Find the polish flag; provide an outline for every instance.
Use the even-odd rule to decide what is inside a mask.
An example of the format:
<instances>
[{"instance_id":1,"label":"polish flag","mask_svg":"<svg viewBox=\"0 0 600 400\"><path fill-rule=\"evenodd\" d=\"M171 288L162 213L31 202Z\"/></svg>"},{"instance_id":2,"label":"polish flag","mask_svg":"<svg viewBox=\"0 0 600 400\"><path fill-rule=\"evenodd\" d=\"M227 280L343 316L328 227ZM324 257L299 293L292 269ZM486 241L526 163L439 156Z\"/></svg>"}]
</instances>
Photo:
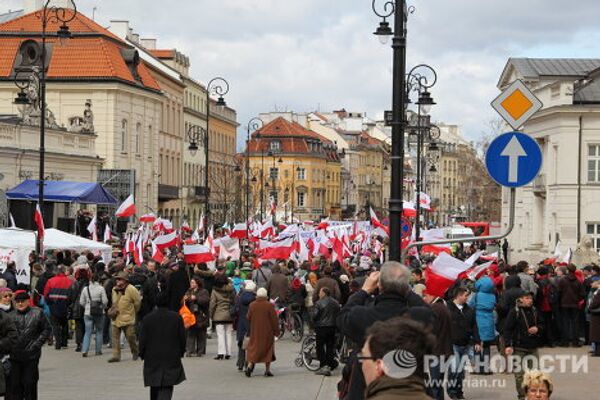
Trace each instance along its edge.
<instances>
[{"instance_id":1,"label":"polish flag","mask_svg":"<svg viewBox=\"0 0 600 400\"><path fill-rule=\"evenodd\" d=\"M136 265L141 265L143 261L143 236L140 232L135 243L135 248L133 254L134 260Z\"/></svg>"},{"instance_id":2,"label":"polish flag","mask_svg":"<svg viewBox=\"0 0 600 400\"><path fill-rule=\"evenodd\" d=\"M288 259L293 251L296 249L296 245L294 243L294 238L291 237L278 242L272 242L264 240L260 240L260 259Z\"/></svg>"},{"instance_id":3,"label":"polish flag","mask_svg":"<svg viewBox=\"0 0 600 400\"><path fill-rule=\"evenodd\" d=\"M87 227L87 231L91 234L92 238L92 240L97 241L98 241L97 228L97 219L95 215Z\"/></svg>"},{"instance_id":4,"label":"polish flag","mask_svg":"<svg viewBox=\"0 0 600 400\"><path fill-rule=\"evenodd\" d=\"M211 225L211 227L209 230L205 240L204 245L205 246L209 248L213 254L215 254L214 245L214 239L213 228Z\"/></svg>"},{"instance_id":5,"label":"polish flag","mask_svg":"<svg viewBox=\"0 0 600 400\"><path fill-rule=\"evenodd\" d=\"M154 223L157 219L154 213L148 213L150 214L145 214L141 216L139 220L140 220L141 223Z\"/></svg>"},{"instance_id":6,"label":"polish flag","mask_svg":"<svg viewBox=\"0 0 600 400\"><path fill-rule=\"evenodd\" d=\"M247 232L248 232L247 228L247 224L243 223L236 223L233 228L230 235L228 235L232 238L240 239L248 237L247 236Z\"/></svg>"},{"instance_id":7,"label":"polish flag","mask_svg":"<svg viewBox=\"0 0 600 400\"><path fill-rule=\"evenodd\" d=\"M151 242L152 248L152 254L151 258L155 261L160 264L163 262L165 257L161 250L158 248L154 242Z\"/></svg>"},{"instance_id":8,"label":"polish flag","mask_svg":"<svg viewBox=\"0 0 600 400\"><path fill-rule=\"evenodd\" d=\"M300 231L299 225L295 224L291 224L281 231L279 235L279 238L284 238L298 235Z\"/></svg>"},{"instance_id":9,"label":"polish flag","mask_svg":"<svg viewBox=\"0 0 600 400\"><path fill-rule=\"evenodd\" d=\"M156 237L153 242L157 247L160 251L161 250L177 245L178 243L179 238L178 237L177 232L173 231L173 232Z\"/></svg>"},{"instance_id":10,"label":"polish flag","mask_svg":"<svg viewBox=\"0 0 600 400\"><path fill-rule=\"evenodd\" d=\"M472 281L475 281L481 277L491 266L494 262L493 261L489 261L489 262L484 263L471 268L467 271L466 276L466 277Z\"/></svg>"},{"instance_id":11,"label":"polish flag","mask_svg":"<svg viewBox=\"0 0 600 400\"><path fill-rule=\"evenodd\" d=\"M423 192L420 192L420 197L419 201L420 207L424 209L429 210L431 209L431 199L429 195Z\"/></svg>"},{"instance_id":12,"label":"polish flag","mask_svg":"<svg viewBox=\"0 0 600 400\"><path fill-rule=\"evenodd\" d=\"M440 244L438 245L423 245L421 253L431 253L437 255L443 253L451 254L451 244ZM445 240L445 235L443 229L433 229L421 231L421 237L423 241L430 241Z\"/></svg>"},{"instance_id":13,"label":"polish flag","mask_svg":"<svg viewBox=\"0 0 600 400\"><path fill-rule=\"evenodd\" d=\"M406 217L416 217L416 210L415 206L413 202L405 201L403 201L403 215Z\"/></svg>"},{"instance_id":14,"label":"polish flag","mask_svg":"<svg viewBox=\"0 0 600 400\"><path fill-rule=\"evenodd\" d=\"M273 236L275 233L275 229L271 218L270 218L259 228L260 232L260 238L264 238L268 236Z\"/></svg>"},{"instance_id":15,"label":"polish flag","mask_svg":"<svg viewBox=\"0 0 600 400\"><path fill-rule=\"evenodd\" d=\"M134 215L136 212L136 208L135 206L133 194L130 194L119 207L115 213L117 217L125 218Z\"/></svg>"},{"instance_id":16,"label":"polish flag","mask_svg":"<svg viewBox=\"0 0 600 400\"><path fill-rule=\"evenodd\" d=\"M460 274L466 271L469 267L464 262L453 257L445 253L441 253L433 262L431 266L427 269L426 278L426 292L431 295L441 297L443 297L445 293L454 283L458 278Z\"/></svg>"},{"instance_id":17,"label":"polish flag","mask_svg":"<svg viewBox=\"0 0 600 400\"><path fill-rule=\"evenodd\" d=\"M111 226L107 224L105 227L104 233L103 242L106 243L112 239L112 235L110 227Z\"/></svg>"},{"instance_id":18,"label":"polish flag","mask_svg":"<svg viewBox=\"0 0 600 400\"><path fill-rule=\"evenodd\" d=\"M480 251L482 250L478 251L472 255L466 260L465 259L465 264L466 264L470 267L472 267L479 258L483 255L484 251Z\"/></svg>"},{"instance_id":19,"label":"polish flag","mask_svg":"<svg viewBox=\"0 0 600 400\"><path fill-rule=\"evenodd\" d=\"M44 236L45 232L44 223L41 211L38 203L34 212L34 222L36 223L37 227L38 238L42 239Z\"/></svg>"},{"instance_id":20,"label":"polish flag","mask_svg":"<svg viewBox=\"0 0 600 400\"><path fill-rule=\"evenodd\" d=\"M185 219L181 225L180 230L187 232L191 232L191 229L187 221Z\"/></svg>"},{"instance_id":21,"label":"polish flag","mask_svg":"<svg viewBox=\"0 0 600 400\"><path fill-rule=\"evenodd\" d=\"M487 255L483 255L479 258L485 261L496 261L498 258L498 252L494 252L494 253Z\"/></svg>"},{"instance_id":22,"label":"polish flag","mask_svg":"<svg viewBox=\"0 0 600 400\"><path fill-rule=\"evenodd\" d=\"M183 245L184 261L189 264L194 264L210 262L215 260L210 248L206 246L198 244L191 245Z\"/></svg>"},{"instance_id":23,"label":"polish flag","mask_svg":"<svg viewBox=\"0 0 600 400\"><path fill-rule=\"evenodd\" d=\"M323 229L327 229L329 226L330 218L328 217L324 219L317 225L316 229L318 230Z\"/></svg>"},{"instance_id":24,"label":"polish flag","mask_svg":"<svg viewBox=\"0 0 600 400\"><path fill-rule=\"evenodd\" d=\"M374 228L378 228L382 230L388 237L389 235L389 227L382 224L379 220L374 210L370 207L370 216L371 224Z\"/></svg>"}]
</instances>

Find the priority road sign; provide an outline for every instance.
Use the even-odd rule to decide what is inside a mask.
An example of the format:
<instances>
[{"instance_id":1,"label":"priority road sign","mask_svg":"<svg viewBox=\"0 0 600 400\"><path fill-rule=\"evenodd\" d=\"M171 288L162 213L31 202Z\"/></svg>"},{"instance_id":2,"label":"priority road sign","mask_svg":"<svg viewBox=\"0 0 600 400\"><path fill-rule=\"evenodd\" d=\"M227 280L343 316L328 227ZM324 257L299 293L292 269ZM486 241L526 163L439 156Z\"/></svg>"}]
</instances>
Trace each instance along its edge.
<instances>
[{"instance_id":1,"label":"priority road sign","mask_svg":"<svg viewBox=\"0 0 600 400\"><path fill-rule=\"evenodd\" d=\"M503 91L491 104L492 106L513 129L517 130L532 116L543 107L542 103L524 83L520 80L516 80Z\"/></svg>"},{"instance_id":2,"label":"priority road sign","mask_svg":"<svg viewBox=\"0 0 600 400\"><path fill-rule=\"evenodd\" d=\"M486 153L485 160L487 170L492 179L502 186L513 187L518 187L526 185L536 177L541 167L542 161L542 153L539 145L532 137L520 132L508 132L499 136L492 141Z\"/></svg>"}]
</instances>

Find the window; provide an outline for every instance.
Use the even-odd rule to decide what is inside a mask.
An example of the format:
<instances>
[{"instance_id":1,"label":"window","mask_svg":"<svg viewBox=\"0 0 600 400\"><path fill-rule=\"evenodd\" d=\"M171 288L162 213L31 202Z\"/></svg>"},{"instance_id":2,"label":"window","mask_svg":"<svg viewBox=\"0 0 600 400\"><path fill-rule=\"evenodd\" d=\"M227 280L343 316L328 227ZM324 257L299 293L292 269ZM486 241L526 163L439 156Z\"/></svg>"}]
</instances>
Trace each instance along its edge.
<instances>
[{"instance_id":1,"label":"window","mask_svg":"<svg viewBox=\"0 0 600 400\"><path fill-rule=\"evenodd\" d=\"M280 142L278 141L274 141L270 142L270 150L274 152L276 152L280 151Z\"/></svg>"},{"instance_id":2,"label":"window","mask_svg":"<svg viewBox=\"0 0 600 400\"><path fill-rule=\"evenodd\" d=\"M600 183L600 144L594 144L592 145L588 145L588 182Z\"/></svg>"},{"instance_id":3,"label":"window","mask_svg":"<svg viewBox=\"0 0 600 400\"><path fill-rule=\"evenodd\" d=\"M138 154L140 153L140 140L142 133L142 127L141 123L137 123L136 125L135 144L135 153Z\"/></svg>"},{"instance_id":4,"label":"window","mask_svg":"<svg viewBox=\"0 0 600 400\"><path fill-rule=\"evenodd\" d=\"M270 179L278 179L279 177L279 172L278 168L274 168L272 167L271 166L269 175Z\"/></svg>"},{"instance_id":5,"label":"window","mask_svg":"<svg viewBox=\"0 0 600 400\"><path fill-rule=\"evenodd\" d=\"M127 149L127 120L123 119L125 120L122 120L121 129L121 151L126 153Z\"/></svg>"},{"instance_id":6,"label":"window","mask_svg":"<svg viewBox=\"0 0 600 400\"><path fill-rule=\"evenodd\" d=\"M597 252L600 248L600 223L596 222L594 223L587 223L586 225L587 229L586 233L592 238L592 244Z\"/></svg>"},{"instance_id":7,"label":"window","mask_svg":"<svg viewBox=\"0 0 600 400\"><path fill-rule=\"evenodd\" d=\"M300 166L297 170L297 179L300 180L305 180L305 168L300 168Z\"/></svg>"},{"instance_id":8,"label":"window","mask_svg":"<svg viewBox=\"0 0 600 400\"><path fill-rule=\"evenodd\" d=\"M300 207L304 207L305 205L305 195L307 195L303 192L298 192L297 195L297 206Z\"/></svg>"}]
</instances>

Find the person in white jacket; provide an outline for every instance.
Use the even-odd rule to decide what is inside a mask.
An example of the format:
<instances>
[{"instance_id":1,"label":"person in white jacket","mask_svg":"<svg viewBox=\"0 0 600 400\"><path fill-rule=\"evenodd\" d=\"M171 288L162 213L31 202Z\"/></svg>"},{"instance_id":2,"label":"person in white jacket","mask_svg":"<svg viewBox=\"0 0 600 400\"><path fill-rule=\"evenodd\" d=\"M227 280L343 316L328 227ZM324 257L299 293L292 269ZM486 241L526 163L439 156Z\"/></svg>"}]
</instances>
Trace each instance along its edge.
<instances>
[{"instance_id":1,"label":"person in white jacket","mask_svg":"<svg viewBox=\"0 0 600 400\"><path fill-rule=\"evenodd\" d=\"M102 355L103 334L104 320L105 316L104 313L108 304L108 300L105 289L99 282L100 275L94 272L90 284L83 288L81 292L80 303L84 308L84 317L85 331L82 346L82 356L87 357L88 352L90 345L93 328L95 327L96 331L96 337L95 341L96 351L96 355Z\"/></svg>"}]
</instances>

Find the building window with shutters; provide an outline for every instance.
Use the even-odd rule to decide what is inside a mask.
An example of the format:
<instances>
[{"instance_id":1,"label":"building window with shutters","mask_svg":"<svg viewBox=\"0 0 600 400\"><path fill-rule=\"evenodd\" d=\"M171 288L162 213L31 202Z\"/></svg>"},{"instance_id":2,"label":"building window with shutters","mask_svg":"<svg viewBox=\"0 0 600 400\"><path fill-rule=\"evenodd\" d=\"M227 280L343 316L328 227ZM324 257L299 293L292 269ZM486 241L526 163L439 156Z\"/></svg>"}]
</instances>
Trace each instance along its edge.
<instances>
[{"instance_id":1,"label":"building window with shutters","mask_svg":"<svg viewBox=\"0 0 600 400\"><path fill-rule=\"evenodd\" d=\"M600 144L589 144L588 147L588 183L600 183Z\"/></svg>"},{"instance_id":2,"label":"building window with shutters","mask_svg":"<svg viewBox=\"0 0 600 400\"><path fill-rule=\"evenodd\" d=\"M592 239L592 244L594 248L596 251L600 250L600 222L589 222L587 223L586 224L586 232Z\"/></svg>"}]
</instances>

